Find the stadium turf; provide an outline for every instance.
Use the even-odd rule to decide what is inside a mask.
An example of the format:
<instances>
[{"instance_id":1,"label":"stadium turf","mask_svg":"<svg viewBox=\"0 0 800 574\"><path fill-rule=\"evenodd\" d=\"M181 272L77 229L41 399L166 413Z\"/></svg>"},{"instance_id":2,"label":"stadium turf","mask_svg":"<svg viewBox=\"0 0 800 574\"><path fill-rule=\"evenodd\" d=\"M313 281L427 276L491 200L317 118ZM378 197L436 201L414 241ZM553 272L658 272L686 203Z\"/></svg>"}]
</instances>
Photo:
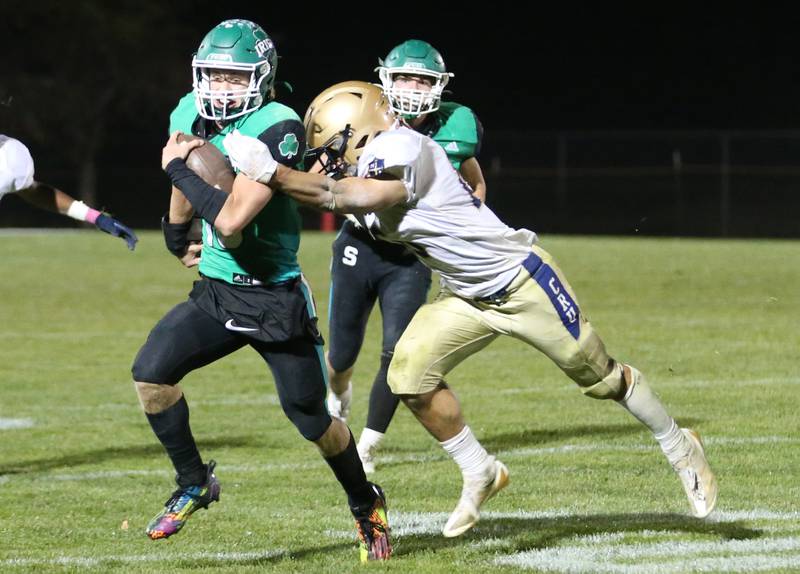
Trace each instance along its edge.
<instances>
[{"instance_id":1,"label":"stadium turf","mask_svg":"<svg viewBox=\"0 0 800 574\"><path fill-rule=\"evenodd\" d=\"M613 354L642 370L680 424L700 431L721 486L717 511L705 521L690 518L682 489L651 436L616 404L583 398L574 385L541 355L516 341L502 338L455 370L448 379L461 401L468 422L484 445L509 466L512 484L486 505L483 519L474 530L457 539L444 539L439 532L461 491L456 467L402 405L386 437L375 479L387 493L395 550L391 563L367 566L393 572L656 572L797 572L800 568L800 441L797 424L800 334L800 243L788 241L544 237L541 244L555 255L578 295L578 301ZM185 298L194 276L165 251L160 234L143 232L137 252L129 253L120 242L93 231L42 233L7 230L0 239L0 572L363 572L344 495L314 446L304 441L281 412L269 372L248 348L188 376L184 383L194 432L204 457L217 459L222 501L194 515L181 533L166 541L152 542L143 529L173 491L171 466L141 413L130 379L130 363L152 326L171 306ZM315 293L325 334L331 234L305 233L300 260ZM369 388L380 357L380 318L375 312L356 370L352 428L357 435L365 422Z\"/></svg>"}]
</instances>

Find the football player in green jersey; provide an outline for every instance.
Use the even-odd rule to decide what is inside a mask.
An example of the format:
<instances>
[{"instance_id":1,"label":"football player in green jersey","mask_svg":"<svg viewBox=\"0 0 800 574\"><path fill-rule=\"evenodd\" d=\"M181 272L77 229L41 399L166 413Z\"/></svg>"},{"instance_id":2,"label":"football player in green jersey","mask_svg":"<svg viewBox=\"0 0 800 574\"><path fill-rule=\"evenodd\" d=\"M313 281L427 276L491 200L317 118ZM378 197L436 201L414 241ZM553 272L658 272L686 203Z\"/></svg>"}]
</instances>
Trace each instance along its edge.
<instances>
[{"instance_id":1,"label":"football player in green jersey","mask_svg":"<svg viewBox=\"0 0 800 574\"><path fill-rule=\"evenodd\" d=\"M203 140L177 142L181 132L200 136L225 153L224 137L235 129L260 140L284 166L302 169L305 146L305 128L296 113L273 98L277 56L273 42L260 26L245 20L226 20L214 28L203 40L193 60L194 91L181 99L171 117L169 139L161 161L173 184L169 211L162 224L168 249L190 267L199 257L189 250L188 231L193 213L203 219L202 255L199 259L200 276L186 301L173 308L155 326L134 361L132 373L147 419L175 467L178 488L145 529L151 539L166 538L178 532L194 512L219 499L220 486L214 473L215 461L203 462L189 426L189 409L179 382L188 373L248 345L261 355L273 374L283 411L306 439L315 442L347 494L360 540L362 561L388 558L391 552L383 491L367 481L349 427L329 415L325 405L326 373L313 299L297 262L300 222L295 201L243 177L236 177L230 195L207 184L183 162L192 148L205 144Z\"/></svg>"},{"instance_id":2,"label":"football player in green jersey","mask_svg":"<svg viewBox=\"0 0 800 574\"><path fill-rule=\"evenodd\" d=\"M375 301L379 301L383 323L383 335L380 366L372 386L366 423L357 447L367 473L375 471L375 452L384 436L399 403L388 387L387 374L395 345L416 311L425 301L431 281L431 272L404 247L373 239L370 232L347 220L333 245L332 276L330 311L328 365L331 388L327 399L330 413L346 419L352 395L351 376L362 344L368 318ZM446 152L451 163L470 186L477 201L485 201L486 186L478 160L483 132L480 122L469 108L451 101L441 101L443 90L453 74L448 72L441 54L427 42L411 39L394 47L376 69L392 111L415 130L435 140Z\"/></svg>"}]
</instances>

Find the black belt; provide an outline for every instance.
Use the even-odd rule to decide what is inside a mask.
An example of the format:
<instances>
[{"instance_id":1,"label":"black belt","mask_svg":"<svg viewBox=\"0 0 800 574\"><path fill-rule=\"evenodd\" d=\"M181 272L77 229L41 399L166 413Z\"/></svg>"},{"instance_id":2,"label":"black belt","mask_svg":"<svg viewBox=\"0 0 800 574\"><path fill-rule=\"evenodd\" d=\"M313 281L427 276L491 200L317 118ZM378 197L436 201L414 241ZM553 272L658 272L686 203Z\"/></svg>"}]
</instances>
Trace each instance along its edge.
<instances>
[{"instance_id":1,"label":"black belt","mask_svg":"<svg viewBox=\"0 0 800 574\"><path fill-rule=\"evenodd\" d=\"M475 299L479 302L484 303L496 304L498 305L503 303L508 293L508 289L516 277L516 276L509 281L510 282L497 291L487 296ZM521 264L532 277L542 264L542 260L534 253L530 253Z\"/></svg>"}]
</instances>

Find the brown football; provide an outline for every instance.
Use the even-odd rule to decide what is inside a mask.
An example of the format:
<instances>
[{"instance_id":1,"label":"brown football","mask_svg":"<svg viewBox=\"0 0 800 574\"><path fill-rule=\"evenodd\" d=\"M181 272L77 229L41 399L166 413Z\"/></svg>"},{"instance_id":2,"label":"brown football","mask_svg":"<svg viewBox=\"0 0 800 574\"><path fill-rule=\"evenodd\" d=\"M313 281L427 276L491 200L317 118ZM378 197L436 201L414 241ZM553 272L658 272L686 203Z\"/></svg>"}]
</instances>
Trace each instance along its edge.
<instances>
[{"instance_id":1,"label":"brown football","mask_svg":"<svg viewBox=\"0 0 800 574\"><path fill-rule=\"evenodd\" d=\"M227 193L231 192L235 174L228 160L218 148L206 140L206 144L192 150L186 160L186 165L196 173L209 184ZM188 236L189 242L200 242L202 235L202 220L195 215ZM201 138L188 134L180 134L177 142L190 141Z\"/></svg>"}]
</instances>

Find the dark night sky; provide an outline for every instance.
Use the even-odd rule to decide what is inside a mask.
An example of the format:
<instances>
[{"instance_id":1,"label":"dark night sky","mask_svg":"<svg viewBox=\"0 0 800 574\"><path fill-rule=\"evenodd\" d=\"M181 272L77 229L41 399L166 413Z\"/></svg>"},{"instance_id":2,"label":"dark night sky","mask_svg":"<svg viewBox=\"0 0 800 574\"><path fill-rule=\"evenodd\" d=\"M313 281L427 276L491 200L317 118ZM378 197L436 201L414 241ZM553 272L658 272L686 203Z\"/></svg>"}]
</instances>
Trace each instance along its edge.
<instances>
[{"instance_id":1,"label":"dark night sky","mask_svg":"<svg viewBox=\"0 0 800 574\"><path fill-rule=\"evenodd\" d=\"M157 50L164 45L172 53L185 54L183 68L175 68L173 74L185 74L188 91L190 57L204 34L215 24L229 17L245 17L260 23L274 39L281 57L278 77L293 84L296 93L287 100L301 115L306 105L323 87L347 79L376 80L373 68L392 46L412 36L427 40L441 50L449 69L457 75L450 84L451 98L474 108L488 129L601 129L788 128L799 127L794 110L800 91L794 76L800 20L779 12L774 4L748 4L749 10L704 2L702 8L680 3L650 3L636 11L602 3L570 2L546 9L533 2L531 16L520 16L517 3L497 2L470 9L426 5L415 12L415 3L346 3L323 12L303 3L237 2L211 2L207 0L175 0L167 5L174 13L169 25L157 24L136 45L136 50ZM56 26L59 34L80 34L86 23L68 9L48 21L46 5L97 7L96 13L136 11L139 2L75 0L65 3L43 0L5 0L0 8L0 44L5 54L15 54L23 61L55 61L62 56L47 30ZM2 27L25 19L20 13L38 10L40 15L8 34ZM92 44L79 51L87 61L86 74L91 74ZM33 21L36 25L29 35L23 28ZM131 77L131 87L148 78Z\"/></svg>"},{"instance_id":2,"label":"dark night sky","mask_svg":"<svg viewBox=\"0 0 800 574\"><path fill-rule=\"evenodd\" d=\"M337 82L354 79L377 81L376 61L402 40L415 37L429 41L441 51L450 71L455 73L448 98L473 107L485 126L487 158L502 157L503 165L552 166L553 149L514 144L535 139L506 137L507 131L618 130L800 130L800 82L796 81L800 20L780 11L777 2L761 4L650 2L639 8L594 2L530 3L532 14L523 16L516 2L495 2L468 9L451 3L332 3L222 2L183 0L156 3L139 0L1 0L0 5L0 99L14 94L12 106L0 107L0 131L25 140L37 161L37 171L53 183L82 195L94 180L81 175L96 173L97 205L110 206L136 225L155 226L165 203L166 180L158 165L170 113L179 98L191 89L190 57L207 31L224 19L239 17L259 22L276 43L280 58L278 78L294 85L294 93L278 98L303 115L309 102L323 89ZM758 153L782 152L777 161L798 157L793 147L781 144ZM632 166L652 160L634 147L633 156L622 158ZM701 157L687 156L686 162L714 163L716 148ZM7 224L19 224L22 215L4 206ZM667 143L657 161L671 162ZM30 215L31 224L38 224L42 214ZM571 150L570 162L583 157Z\"/></svg>"},{"instance_id":3,"label":"dark night sky","mask_svg":"<svg viewBox=\"0 0 800 574\"><path fill-rule=\"evenodd\" d=\"M274 37L282 56L281 75L294 84L301 108L323 87L346 78L370 79L377 59L408 36L426 39L439 48L455 78L451 81L452 98L476 109L487 128L570 129L797 128L794 109L800 90L794 83L794 67L798 51L797 20L780 13L740 11L727 7L682 8L680 4L649 3L646 9L616 12L604 3L569 3L562 7L543 9L533 4L533 17L523 17L506 3L498 2L499 9L485 7L458 12L427 8L427 15L413 18L353 10L358 15L345 21L307 17L288 21L270 9L244 10ZM212 22L235 12L219 9L212 14L202 11L196 22L199 37ZM409 15L411 3L395 12Z\"/></svg>"}]
</instances>

